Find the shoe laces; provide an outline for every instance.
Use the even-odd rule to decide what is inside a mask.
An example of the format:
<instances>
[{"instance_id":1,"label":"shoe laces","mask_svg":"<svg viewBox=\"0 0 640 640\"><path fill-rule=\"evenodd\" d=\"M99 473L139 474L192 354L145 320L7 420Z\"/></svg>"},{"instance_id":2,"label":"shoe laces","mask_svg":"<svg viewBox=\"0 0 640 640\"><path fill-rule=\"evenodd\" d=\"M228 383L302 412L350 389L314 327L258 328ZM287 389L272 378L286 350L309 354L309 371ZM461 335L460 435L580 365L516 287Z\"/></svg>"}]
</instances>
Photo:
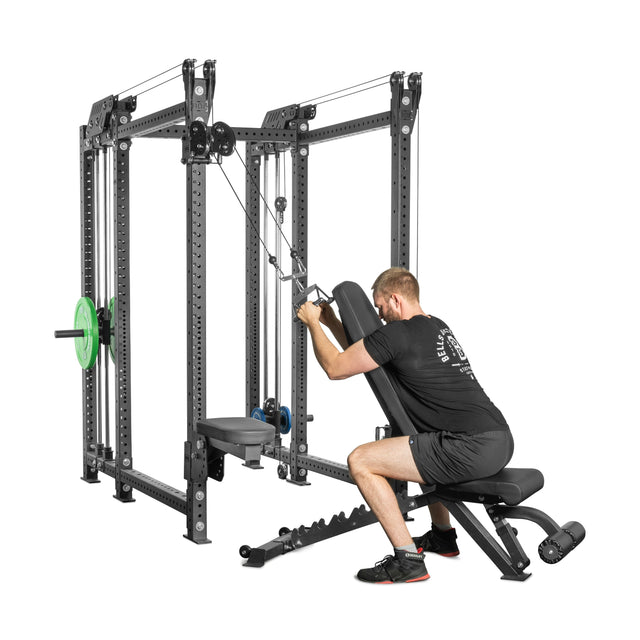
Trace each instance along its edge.
<instances>
[{"instance_id":1,"label":"shoe laces","mask_svg":"<svg viewBox=\"0 0 640 640\"><path fill-rule=\"evenodd\" d=\"M386 555L382 560L375 563L375 568L379 570L386 569L387 564L396 559L394 555Z\"/></svg>"}]
</instances>

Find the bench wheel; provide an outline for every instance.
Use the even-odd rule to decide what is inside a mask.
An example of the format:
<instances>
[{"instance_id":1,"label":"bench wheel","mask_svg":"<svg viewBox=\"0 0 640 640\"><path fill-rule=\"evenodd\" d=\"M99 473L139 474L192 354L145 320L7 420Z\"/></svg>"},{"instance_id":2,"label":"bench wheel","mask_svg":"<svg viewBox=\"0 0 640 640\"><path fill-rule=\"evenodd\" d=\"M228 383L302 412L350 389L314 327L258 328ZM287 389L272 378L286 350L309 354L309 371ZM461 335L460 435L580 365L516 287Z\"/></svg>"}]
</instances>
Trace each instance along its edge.
<instances>
[{"instance_id":1,"label":"bench wheel","mask_svg":"<svg viewBox=\"0 0 640 640\"><path fill-rule=\"evenodd\" d=\"M240 556L245 559L249 559L251 551L251 547L247 545L244 545L240 547L239 552Z\"/></svg>"},{"instance_id":2,"label":"bench wheel","mask_svg":"<svg viewBox=\"0 0 640 640\"><path fill-rule=\"evenodd\" d=\"M292 532L291 531L290 529L286 527L282 527L279 531L279 536L283 536L288 534Z\"/></svg>"}]
</instances>

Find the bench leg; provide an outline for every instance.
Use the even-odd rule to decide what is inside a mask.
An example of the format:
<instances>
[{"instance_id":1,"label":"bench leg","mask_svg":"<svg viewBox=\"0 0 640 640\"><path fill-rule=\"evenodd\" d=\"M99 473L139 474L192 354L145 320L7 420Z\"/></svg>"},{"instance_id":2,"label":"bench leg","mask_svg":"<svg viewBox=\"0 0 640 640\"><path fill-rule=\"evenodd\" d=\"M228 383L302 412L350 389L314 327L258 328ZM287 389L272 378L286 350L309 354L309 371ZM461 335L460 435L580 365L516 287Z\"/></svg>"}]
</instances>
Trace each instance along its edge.
<instances>
[{"instance_id":1,"label":"bench leg","mask_svg":"<svg viewBox=\"0 0 640 640\"><path fill-rule=\"evenodd\" d=\"M529 562L516 539L512 530L506 529L501 536L508 539L507 547L512 547L511 551L518 555L517 551L522 552L522 557L514 561L480 522L464 503L441 500L453 516L480 547L502 573L502 579L508 580L525 581L531 574L523 571Z\"/></svg>"}]
</instances>

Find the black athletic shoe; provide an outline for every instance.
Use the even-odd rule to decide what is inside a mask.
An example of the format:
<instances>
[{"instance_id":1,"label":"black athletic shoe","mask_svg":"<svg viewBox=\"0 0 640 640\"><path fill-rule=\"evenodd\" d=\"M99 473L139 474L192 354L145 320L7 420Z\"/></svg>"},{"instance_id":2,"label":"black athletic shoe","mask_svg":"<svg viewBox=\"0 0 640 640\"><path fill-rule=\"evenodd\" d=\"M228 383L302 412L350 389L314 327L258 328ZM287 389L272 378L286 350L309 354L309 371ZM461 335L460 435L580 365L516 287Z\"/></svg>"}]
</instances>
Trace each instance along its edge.
<instances>
[{"instance_id":1,"label":"black athletic shoe","mask_svg":"<svg viewBox=\"0 0 640 640\"><path fill-rule=\"evenodd\" d=\"M437 529L433 524L431 530L422 535L424 536L412 538L418 550L424 552L433 552L446 557L453 557L460 554L456 541L457 535L454 528L444 531Z\"/></svg>"},{"instance_id":2,"label":"black athletic shoe","mask_svg":"<svg viewBox=\"0 0 640 640\"><path fill-rule=\"evenodd\" d=\"M376 563L374 567L360 570L357 575L357 578L365 582L385 584L398 583L415 582L425 580L430 577L424 562L424 553L401 552L396 555L388 555L381 561Z\"/></svg>"}]
</instances>

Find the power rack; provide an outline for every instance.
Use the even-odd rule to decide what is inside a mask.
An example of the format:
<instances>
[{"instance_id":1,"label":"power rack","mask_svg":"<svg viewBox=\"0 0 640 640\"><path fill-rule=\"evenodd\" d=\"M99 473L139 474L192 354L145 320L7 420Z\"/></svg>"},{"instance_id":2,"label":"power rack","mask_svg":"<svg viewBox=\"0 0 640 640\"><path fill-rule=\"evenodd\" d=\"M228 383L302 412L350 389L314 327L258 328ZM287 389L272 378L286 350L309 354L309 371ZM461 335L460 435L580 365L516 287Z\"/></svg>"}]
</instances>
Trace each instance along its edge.
<instances>
[{"instance_id":1,"label":"power rack","mask_svg":"<svg viewBox=\"0 0 640 640\"><path fill-rule=\"evenodd\" d=\"M390 265L409 267L410 231L411 141L421 96L421 74L396 72L387 77L391 95L390 110L312 130L310 124L316 114L316 104L294 104L268 111L260 128L229 126L222 122L209 125L216 83L216 62L208 59L202 66L202 77L196 77L195 60L187 59L182 65L185 99L177 104L134 120L137 95L111 95L93 104L88 123L80 128L81 226L81 297L73 330L56 332L56 337L74 337L83 372L83 480L97 483L101 472L115 479L115 497L129 503L135 489L186 515L188 540L207 543L207 479L223 480L225 454L243 457L247 466L258 467L261 456L279 460L278 475L303 485L310 471L352 483L347 466L309 454L307 431L307 341L304 326L292 320L292 371L291 410L280 405L280 398L261 398L261 390L266 388L260 362L265 329L260 316L268 300L263 291L267 267L260 235L261 215L269 206L261 191L261 169L285 152L291 155L292 243L296 254L291 261L292 279L292 298L299 303L309 294L324 292L306 281L307 251L309 150L312 145L381 129L389 129L391 161ZM130 354L130 250L129 159L133 140L143 138L177 139L182 142L181 160L186 169L187 265L187 436L184 446L184 476L187 482L186 493L134 469L132 445ZM226 421L226 436L218 430L219 422L207 420L206 363L206 167L234 153L236 142L245 142L246 284L246 415L262 407L261 422L245 417ZM111 447L108 406L110 358L114 364L115 414L114 418L115 452ZM282 446L282 435L290 432L290 446ZM246 436L258 427L259 435Z\"/></svg>"}]
</instances>

